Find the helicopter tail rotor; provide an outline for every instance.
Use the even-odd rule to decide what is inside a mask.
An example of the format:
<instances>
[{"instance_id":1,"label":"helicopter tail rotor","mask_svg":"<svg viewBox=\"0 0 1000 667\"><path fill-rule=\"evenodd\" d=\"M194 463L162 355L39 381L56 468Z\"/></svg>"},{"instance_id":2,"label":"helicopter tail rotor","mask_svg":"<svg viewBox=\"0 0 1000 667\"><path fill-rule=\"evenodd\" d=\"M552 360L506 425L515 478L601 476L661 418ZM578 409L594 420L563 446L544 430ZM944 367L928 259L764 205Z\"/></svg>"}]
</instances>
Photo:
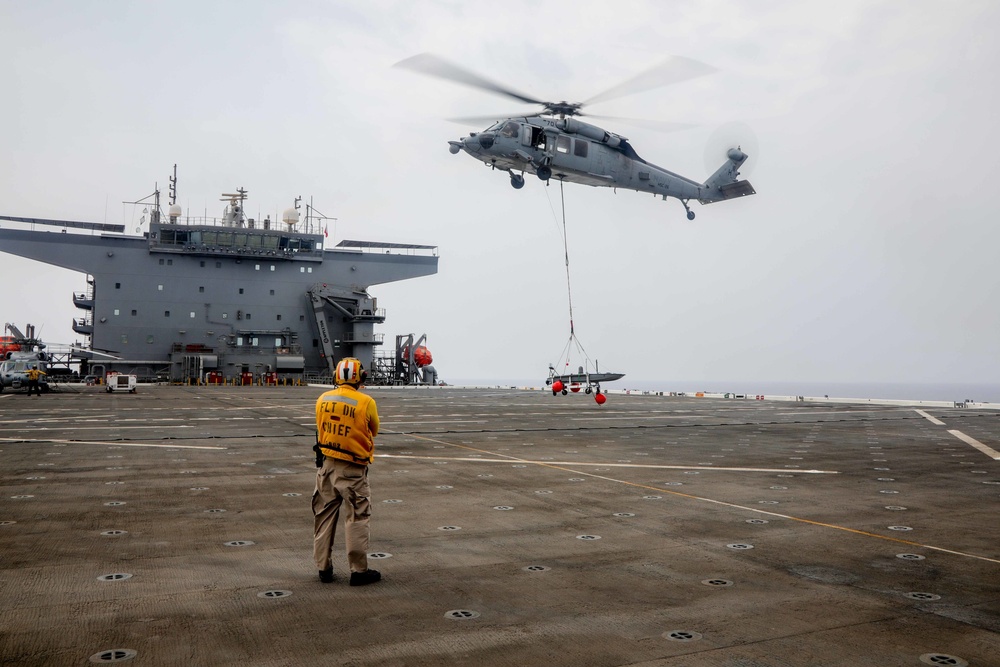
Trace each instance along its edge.
<instances>
[{"instance_id":1,"label":"helicopter tail rotor","mask_svg":"<svg viewBox=\"0 0 1000 667\"><path fill-rule=\"evenodd\" d=\"M739 174L748 178L760 160L758 141L754 131L746 123L734 121L725 124L717 128L709 137L706 143L704 158L706 172L714 174L718 167L720 161L732 159L730 152L734 150L742 153L751 159L738 160Z\"/></svg>"}]
</instances>

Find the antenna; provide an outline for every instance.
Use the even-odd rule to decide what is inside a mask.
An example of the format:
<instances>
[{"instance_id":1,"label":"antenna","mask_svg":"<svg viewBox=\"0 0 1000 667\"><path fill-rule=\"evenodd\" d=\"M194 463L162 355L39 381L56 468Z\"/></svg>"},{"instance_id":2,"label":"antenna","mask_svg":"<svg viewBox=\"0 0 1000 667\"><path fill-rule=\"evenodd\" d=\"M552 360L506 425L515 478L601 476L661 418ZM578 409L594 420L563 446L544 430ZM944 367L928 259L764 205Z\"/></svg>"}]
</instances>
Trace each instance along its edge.
<instances>
[{"instance_id":1,"label":"antenna","mask_svg":"<svg viewBox=\"0 0 1000 667\"><path fill-rule=\"evenodd\" d=\"M169 179L170 183L169 187L170 199L170 205L176 204L177 190L177 164L175 163L173 167L173 175Z\"/></svg>"}]
</instances>

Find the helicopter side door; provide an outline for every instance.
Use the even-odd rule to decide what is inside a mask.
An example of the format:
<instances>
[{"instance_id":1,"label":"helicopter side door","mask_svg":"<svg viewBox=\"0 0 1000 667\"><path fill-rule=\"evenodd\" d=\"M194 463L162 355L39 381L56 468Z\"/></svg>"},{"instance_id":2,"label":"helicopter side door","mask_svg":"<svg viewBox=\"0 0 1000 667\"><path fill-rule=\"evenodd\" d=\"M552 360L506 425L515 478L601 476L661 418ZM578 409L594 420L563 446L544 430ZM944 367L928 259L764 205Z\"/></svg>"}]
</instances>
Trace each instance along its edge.
<instances>
[{"instance_id":1,"label":"helicopter side door","mask_svg":"<svg viewBox=\"0 0 1000 667\"><path fill-rule=\"evenodd\" d=\"M612 152L604 146L585 137L577 135L561 134L555 137L553 165L573 174L572 181L592 185L607 185L609 180L609 159Z\"/></svg>"}]
</instances>

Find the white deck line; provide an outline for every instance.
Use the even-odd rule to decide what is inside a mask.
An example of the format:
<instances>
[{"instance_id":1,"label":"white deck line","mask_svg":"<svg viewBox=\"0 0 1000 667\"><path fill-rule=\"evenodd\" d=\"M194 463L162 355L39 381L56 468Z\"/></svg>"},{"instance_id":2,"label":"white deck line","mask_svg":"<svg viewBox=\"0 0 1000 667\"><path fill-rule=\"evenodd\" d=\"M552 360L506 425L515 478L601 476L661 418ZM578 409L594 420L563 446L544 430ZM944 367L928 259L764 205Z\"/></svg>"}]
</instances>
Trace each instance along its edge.
<instances>
[{"instance_id":1,"label":"white deck line","mask_svg":"<svg viewBox=\"0 0 1000 667\"><path fill-rule=\"evenodd\" d=\"M119 447L156 448L179 449L212 450L227 450L230 448L221 446L201 446L174 444L132 443L116 441L78 440L54 439L29 439L0 437L0 442L4 442L13 444L30 443L55 443L75 446L80 445L105 445Z\"/></svg>"},{"instance_id":2,"label":"white deck line","mask_svg":"<svg viewBox=\"0 0 1000 667\"><path fill-rule=\"evenodd\" d=\"M930 415L926 412L916 408L915 412L931 422L933 424L944 427L945 423Z\"/></svg>"},{"instance_id":3,"label":"white deck line","mask_svg":"<svg viewBox=\"0 0 1000 667\"><path fill-rule=\"evenodd\" d=\"M958 430L949 430L948 432L957 438L965 442L995 460L1000 460L1000 453L986 445Z\"/></svg>"},{"instance_id":4,"label":"white deck line","mask_svg":"<svg viewBox=\"0 0 1000 667\"><path fill-rule=\"evenodd\" d=\"M666 469L677 470L704 470L750 472L783 473L793 472L797 474L839 474L839 471L790 469L784 468L777 469L736 467L704 466L661 465L622 463L568 461L548 461L517 458L508 458L496 459L477 457L454 457L387 454L375 454L376 458L408 459L419 460L475 462L492 463L515 463L541 465L567 465L618 468Z\"/></svg>"}]
</instances>

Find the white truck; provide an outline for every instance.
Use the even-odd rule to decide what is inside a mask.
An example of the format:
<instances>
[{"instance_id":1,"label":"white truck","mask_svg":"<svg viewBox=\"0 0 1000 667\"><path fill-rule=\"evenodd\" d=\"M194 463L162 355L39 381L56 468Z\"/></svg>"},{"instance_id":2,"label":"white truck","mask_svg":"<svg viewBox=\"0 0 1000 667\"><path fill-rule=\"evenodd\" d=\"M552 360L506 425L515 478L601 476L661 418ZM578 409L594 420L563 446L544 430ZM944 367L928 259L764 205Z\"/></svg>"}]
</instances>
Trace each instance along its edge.
<instances>
[{"instance_id":1,"label":"white truck","mask_svg":"<svg viewBox=\"0 0 1000 667\"><path fill-rule=\"evenodd\" d=\"M130 393L136 393L136 383L137 379L135 375L131 375L116 373L106 375L106 389L107 393L126 391Z\"/></svg>"}]
</instances>

